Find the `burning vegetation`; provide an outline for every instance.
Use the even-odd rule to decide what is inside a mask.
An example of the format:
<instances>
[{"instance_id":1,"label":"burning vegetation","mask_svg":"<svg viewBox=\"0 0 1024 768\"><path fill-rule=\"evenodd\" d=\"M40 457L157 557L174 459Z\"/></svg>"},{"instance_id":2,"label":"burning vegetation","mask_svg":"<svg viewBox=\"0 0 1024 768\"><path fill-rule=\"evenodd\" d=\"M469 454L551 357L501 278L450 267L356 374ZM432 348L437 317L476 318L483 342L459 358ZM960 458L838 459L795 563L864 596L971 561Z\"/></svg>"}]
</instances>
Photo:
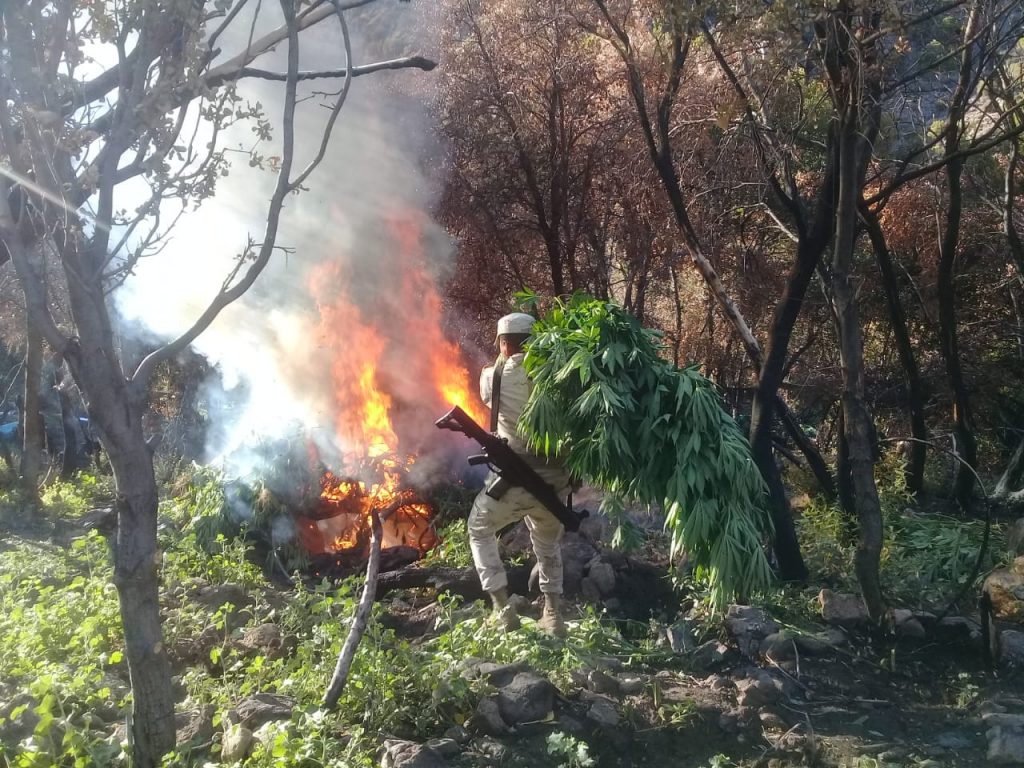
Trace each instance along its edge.
<instances>
[{"instance_id":1,"label":"burning vegetation","mask_svg":"<svg viewBox=\"0 0 1024 768\"><path fill-rule=\"evenodd\" d=\"M414 561L441 542L432 524L437 510L417 488L442 480L450 461L436 461L436 454L445 450L432 427L435 413L457 404L481 420L485 415L461 352L443 333L443 306L422 250L423 233L418 218L397 216L392 218L390 255L376 268L395 277L394 295L376 296L361 292L361 282L341 259L321 264L311 272L309 287L317 308L315 329L310 329L322 358L329 361L330 397L326 406L334 415L330 453L308 444L305 481L317 494L302 493L303 501L291 510L300 544L312 563L313 576L344 575L366 562L371 544L371 512L382 518L384 561L399 564ZM418 308L417 313L389 312L390 302ZM429 453L430 462L420 462ZM331 455L328 463L320 455Z\"/></svg>"}]
</instances>

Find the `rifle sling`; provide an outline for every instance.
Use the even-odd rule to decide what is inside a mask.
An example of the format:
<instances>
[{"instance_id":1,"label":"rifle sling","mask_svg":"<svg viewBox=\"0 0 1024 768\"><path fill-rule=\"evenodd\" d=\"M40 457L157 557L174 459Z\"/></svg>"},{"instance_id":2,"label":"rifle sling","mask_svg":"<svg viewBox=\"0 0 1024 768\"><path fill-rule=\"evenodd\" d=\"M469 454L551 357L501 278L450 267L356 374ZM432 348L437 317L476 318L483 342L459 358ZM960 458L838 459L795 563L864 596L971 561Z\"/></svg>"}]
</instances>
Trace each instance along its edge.
<instances>
[{"instance_id":1,"label":"rifle sling","mask_svg":"<svg viewBox=\"0 0 1024 768\"><path fill-rule=\"evenodd\" d=\"M500 355L496 361L492 373L491 406L491 415L490 430L492 434L497 434L500 405L501 382L505 359Z\"/></svg>"}]
</instances>

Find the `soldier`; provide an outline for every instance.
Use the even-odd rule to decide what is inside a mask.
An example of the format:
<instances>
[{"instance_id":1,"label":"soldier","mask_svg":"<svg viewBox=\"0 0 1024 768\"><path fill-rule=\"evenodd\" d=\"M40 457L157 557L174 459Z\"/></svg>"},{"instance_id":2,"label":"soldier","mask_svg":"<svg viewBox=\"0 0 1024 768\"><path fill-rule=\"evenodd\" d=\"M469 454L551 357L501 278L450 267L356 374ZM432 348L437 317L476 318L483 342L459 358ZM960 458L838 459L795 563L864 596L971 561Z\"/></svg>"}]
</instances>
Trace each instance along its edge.
<instances>
[{"instance_id":1,"label":"soldier","mask_svg":"<svg viewBox=\"0 0 1024 768\"><path fill-rule=\"evenodd\" d=\"M507 576L498 551L496 533L509 524L525 519L538 563L540 589L544 596L543 615L538 625L548 634L562 636L566 633L560 606L563 577L561 548L562 524L523 488L512 486L498 500L487 495L486 490L496 478L493 474L488 476L485 488L475 499L468 520L469 539L474 562L483 587L492 600L495 614L505 628L511 630L519 627L519 620L514 607L508 603ZM534 317L523 313L513 313L501 318L498 323L496 342L500 351L496 363L483 369L480 381L481 398L491 409L491 431L501 437L561 496L565 497L570 485L568 473L557 461L546 459L528 450L525 439L518 430L518 421L529 397L531 385L525 370L523 346L532 329Z\"/></svg>"}]
</instances>

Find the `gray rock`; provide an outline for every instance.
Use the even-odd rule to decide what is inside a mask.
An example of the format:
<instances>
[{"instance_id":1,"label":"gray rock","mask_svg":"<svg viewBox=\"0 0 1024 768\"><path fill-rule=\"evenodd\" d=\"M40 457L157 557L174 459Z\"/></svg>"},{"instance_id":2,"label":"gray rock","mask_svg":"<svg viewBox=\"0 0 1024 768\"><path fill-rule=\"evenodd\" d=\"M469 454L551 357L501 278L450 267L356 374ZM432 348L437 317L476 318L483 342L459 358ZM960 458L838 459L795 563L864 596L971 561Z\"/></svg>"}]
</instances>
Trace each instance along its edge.
<instances>
[{"instance_id":1,"label":"gray rock","mask_svg":"<svg viewBox=\"0 0 1024 768\"><path fill-rule=\"evenodd\" d=\"M216 585L206 585L198 588L191 599L213 611L220 609L229 603L233 605L235 609L239 609L250 606L253 602L253 598L249 595L245 588L238 584L227 583Z\"/></svg>"},{"instance_id":2,"label":"gray rock","mask_svg":"<svg viewBox=\"0 0 1024 768\"><path fill-rule=\"evenodd\" d=\"M618 680L619 690L622 695L626 696L639 694L644 690L645 682L643 678L637 677L620 677Z\"/></svg>"},{"instance_id":3,"label":"gray rock","mask_svg":"<svg viewBox=\"0 0 1024 768\"><path fill-rule=\"evenodd\" d=\"M1024 716L1019 716L1019 720L1014 722L1004 714L1001 721L996 721L994 716L986 717L986 724L995 724L987 731L988 745L987 755L989 763L1001 765L1024 765Z\"/></svg>"},{"instance_id":4,"label":"gray rock","mask_svg":"<svg viewBox=\"0 0 1024 768\"><path fill-rule=\"evenodd\" d=\"M797 654L796 636L790 632L784 630L769 635L762 639L759 648L760 654L775 661L781 661L795 658Z\"/></svg>"},{"instance_id":5,"label":"gray rock","mask_svg":"<svg viewBox=\"0 0 1024 768\"><path fill-rule=\"evenodd\" d=\"M604 700L599 700L592 703L587 713L587 718L599 726L610 728L618 725L620 718L618 713L614 706L609 702Z\"/></svg>"},{"instance_id":6,"label":"gray rock","mask_svg":"<svg viewBox=\"0 0 1024 768\"><path fill-rule=\"evenodd\" d=\"M827 654L834 649L834 645L826 640L811 635L794 634L793 640L800 654L811 656L818 656Z\"/></svg>"},{"instance_id":7,"label":"gray rock","mask_svg":"<svg viewBox=\"0 0 1024 768\"><path fill-rule=\"evenodd\" d=\"M865 623L868 619L868 614L861 598L856 595L834 592L828 589L823 589L819 594L818 599L823 619L826 623L844 626L854 626Z\"/></svg>"},{"instance_id":8,"label":"gray rock","mask_svg":"<svg viewBox=\"0 0 1024 768\"><path fill-rule=\"evenodd\" d=\"M1024 632L1013 630L1003 630L999 634L1000 662L1012 667L1024 667Z\"/></svg>"},{"instance_id":9,"label":"gray rock","mask_svg":"<svg viewBox=\"0 0 1024 768\"><path fill-rule=\"evenodd\" d=\"M509 724L503 719L497 702L497 698L492 696L481 699L477 707L472 720L473 726L479 731L492 736L501 736L510 733Z\"/></svg>"},{"instance_id":10,"label":"gray rock","mask_svg":"<svg viewBox=\"0 0 1024 768\"><path fill-rule=\"evenodd\" d=\"M788 726L779 715L769 711L764 711L759 713L758 717L764 729L771 730L784 731L788 729Z\"/></svg>"},{"instance_id":11,"label":"gray rock","mask_svg":"<svg viewBox=\"0 0 1024 768\"><path fill-rule=\"evenodd\" d=\"M688 622L684 620L664 629L664 635L672 651L676 653L682 653L694 650L697 646L693 633Z\"/></svg>"},{"instance_id":12,"label":"gray rock","mask_svg":"<svg viewBox=\"0 0 1024 768\"><path fill-rule=\"evenodd\" d=\"M35 710L39 703L31 694L24 692L15 695L8 701L0 705L0 738L4 743L13 745L32 734L41 719ZM12 718L12 714L17 711L18 715Z\"/></svg>"},{"instance_id":13,"label":"gray rock","mask_svg":"<svg viewBox=\"0 0 1024 768\"><path fill-rule=\"evenodd\" d=\"M954 730L950 730L939 734L935 739L936 744L941 747L948 750L961 750L970 748L974 746L974 739L968 734L962 731Z\"/></svg>"},{"instance_id":14,"label":"gray rock","mask_svg":"<svg viewBox=\"0 0 1024 768\"><path fill-rule=\"evenodd\" d=\"M894 762L898 763L904 760L910 752L906 748L899 746L895 746L878 754L878 759L884 763L887 762Z\"/></svg>"},{"instance_id":15,"label":"gray rock","mask_svg":"<svg viewBox=\"0 0 1024 768\"><path fill-rule=\"evenodd\" d=\"M728 608L724 622L725 626L730 635L736 639L742 653L752 657L759 649L760 641L767 636L779 632L780 626L760 609L752 606L732 605Z\"/></svg>"},{"instance_id":16,"label":"gray rock","mask_svg":"<svg viewBox=\"0 0 1024 768\"><path fill-rule=\"evenodd\" d=\"M772 677L766 673L762 672L753 677L737 680L736 685L739 694L737 700L740 707L758 707L774 703L781 697L781 690Z\"/></svg>"},{"instance_id":17,"label":"gray rock","mask_svg":"<svg viewBox=\"0 0 1024 768\"><path fill-rule=\"evenodd\" d=\"M460 673L464 679L471 679L483 678L496 687L500 688L511 683L519 673L530 671L529 665L524 662L517 662L510 664L502 664L476 659L471 660L467 659L462 664L463 669Z\"/></svg>"},{"instance_id":18,"label":"gray rock","mask_svg":"<svg viewBox=\"0 0 1024 768\"><path fill-rule=\"evenodd\" d=\"M999 713L1003 713L1007 712L1007 707L999 702L992 700L987 700L980 703L977 708L979 714L983 716L986 714Z\"/></svg>"},{"instance_id":19,"label":"gray rock","mask_svg":"<svg viewBox=\"0 0 1024 768\"><path fill-rule=\"evenodd\" d=\"M722 663L725 659L729 649L726 645L716 640L710 640L694 650L691 655L691 659L694 665L701 669L710 669Z\"/></svg>"},{"instance_id":20,"label":"gray rock","mask_svg":"<svg viewBox=\"0 0 1024 768\"><path fill-rule=\"evenodd\" d=\"M243 650L261 653L271 659L282 658L290 649L291 643L287 642L285 637L278 625L271 623L265 623L254 627L245 629L242 636L237 642L237 646Z\"/></svg>"},{"instance_id":21,"label":"gray rock","mask_svg":"<svg viewBox=\"0 0 1024 768\"><path fill-rule=\"evenodd\" d=\"M957 642L973 641L980 637L980 630L978 624L963 616L947 616L936 623L935 630L940 638Z\"/></svg>"},{"instance_id":22,"label":"gray rock","mask_svg":"<svg viewBox=\"0 0 1024 768\"><path fill-rule=\"evenodd\" d=\"M728 678L723 675L716 674L710 676L705 680L705 684L713 691L718 691L735 688L735 684Z\"/></svg>"},{"instance_id":23,"label":"gray rock","mask_svg":"<svg viewBox=\"0 0 1024 768\"><path fill-rule=\"evenodd\" d=\"M270 693L257 693L241 701L230 714L229 718L231 722L240 724L251 730L256 729L268 722L290 719L293 710L295 706L295 701L289 697Z\"/></svg>"},{"instance_id":24,"label":"gray rock","mask_svg":"<svg viewBox=\"0 0 1024 768\"><path fill-rule=\"evenodd\" d=\"M213 720L214 708L210 705L205 705L199 709L175 714L176 734L176 741L179 751L184 747L194 747L211 740L214 734Z\"/></svg>"},{"instance_id":25,"label":"gray rock","mask_svg":"<svg viewBox=\"0 0 1024 768\"><path fill-rule=\"evenodd\" d=\"M460 745L470 742L471 736L467 730L462 725L456 725L447 729L444 734L444 737L453 741Z\"/></svg>"},{"instance_id":26,"label":"gray rock","mask_svg":"<svg viewBox=\"0 0 1024 768\"><path fill-rule=\"evenodd\" d=\"M517 594L509 595L508 604L513 607L517 614L521 616L527 616L534 612L534 607L532 602L525 596Z\"/></svg>"},{"instance_id":27,"label":"gray rock","mask_svg":"<svg viewBox=\"0 0 1024 768\"><path fill-rule=\"evenodd\" d=\"M438 754L444 757L452 757L458 755L461 751L460 743L451 738L435 738L427 741L425 745Z\"/></svg>"},{"instance_id":28,"label":"gray rock","mask_svg":"<svg viewBox=\"0 0 1024 768\"><path fill-rule=\"evenodd\" d=\"M590 671L586 677L586 686L589 690L599 694L620 695L620 690L619 680L605 672L596 669Z\"/></svg>"},{"instance_id":29,"label":"gray rock","mask_svg":"<svg viewBox=\"0 0 1024 768\"><path fill-rule=\"evenodd\" d=\"M614 569L612 565L600 559L591 560L587 576L602 596L610 595L614 592L616 584L616 577Z\"/></svg>"},{"instance_id":30,"label":"gray rock","mask_svg":"<svg viewBox=\"0 0 1024 768\"><path fill-rule=\"evenodd\" d=\"M444 768L447 764L443 757L427 745L401 740L389 739L384 742L381 764L381 768Z\"/></svg>"},{"instance_id":31,"label":"gray rock","mask_svg":"<svg viewBox=\"0 0 1024 768\"><path fill-rule=\"evenodd\" d=\"M581 579L580 590L584 600L590 603L596 603L600 602L602 596L600 590L589 576L586 576Z\"/></svg>"},{"instance_id":32,"label":"gray rock","mask_svg":"<svg viewBox=\"0 0 1024 768\"><path fill-rule=\"evenodd\" d=\"M897 627L914 617L913 611L901 608L897 608L893 610L893 618L895 626Z\"/></svg>"},{"instance_id":33,"label":"gray rock","mask_svg":"<svg viewBox=\"0 0 1024 768\"><path fill-rule=\"evenodd\" d=\"M555 689L549 681L531 672L521 672L507 685L501 688L497 696L498 707L505 722L512 725L543 720L552 711Z\"/></svg>"},{"instance_id":34,"label":"gray rock","mask_svg":"<svg viewBox=\"0 0 1024 768\"><path fill-rule=\"evenodd\" d=\"M896 634L899 636L914 639L925 639L927 635L926 631L922 623L915 617L912 616L903 622L896 625Z\"/></svg>"},{"instance_id":35,"label":"gray rock","mask_svg":"<svg viewBox=\"0 0 1024 768\"><path fill-rule=\"evenodd\" d=\"M221 750L221 762L227 763L236 762L244 759L248 754L253 742L253 734L251 730L239 724L229 725L223 735Z\"/></svg>"},{"instance_id":36,"label":"gray rock","mask_svg":"<svg viewBox=\"0 0 1024 768\"><path fill-rule=\"evenodd\" d=\"M498 742L491 739L480 739L475 744L476 750L491 761L498 764L504 762L508 751L506 747Z\"/></svg>"},{"instance_id":37,"label":"gray rock","mask_svg":"<svg viewBox=\"0 0 1024 768\"><path fill-rule=\"evenodd\" d=\"M1009 554L1012 559L1020 556L1024 556L1024 517L1016 520L1010 527L1007 533L1007 541Z\"/></svg>"}]
</instances>

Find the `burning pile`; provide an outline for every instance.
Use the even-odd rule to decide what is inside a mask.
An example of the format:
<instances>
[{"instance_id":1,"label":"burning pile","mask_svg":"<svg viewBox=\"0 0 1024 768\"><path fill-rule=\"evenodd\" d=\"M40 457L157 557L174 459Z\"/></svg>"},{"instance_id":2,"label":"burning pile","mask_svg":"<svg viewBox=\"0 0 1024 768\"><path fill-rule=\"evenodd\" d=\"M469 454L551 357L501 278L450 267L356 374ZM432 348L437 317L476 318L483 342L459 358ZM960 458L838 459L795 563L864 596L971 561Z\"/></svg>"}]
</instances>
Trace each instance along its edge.
<instances>
[{"instance_id":1,"label":"burning pile","mask_svg":"<svg viewBox=\"0 0 1024 768\"><path fill-rule=\"evenodd\" d=\"M419 220L409 216L393 221L391 255L375 266L392 281L352 274L341 260L320 265L311 275L310 288L318 309L318 325L315 334L320 352L329 359L334 418L334 443L340 447L340 465L349 468L344 479L327 470L320 479L320 493L315 507L297 516L300 542L320 567L333 561L332 571L344 572L366 561L371 541L370 511L377 511L383 519L383 549L410 562L440 543L432 523L436 510L411 487L410 476L423 474L416 462L428 440L436 444L433 418L454 403L481 419L483 408L470 385L466 366L458 347L446 339L442 329L442 302L423 256ZM384 284L394 285L387 295L366 295L362 288Z\"/></svg>"}]
</instances>

